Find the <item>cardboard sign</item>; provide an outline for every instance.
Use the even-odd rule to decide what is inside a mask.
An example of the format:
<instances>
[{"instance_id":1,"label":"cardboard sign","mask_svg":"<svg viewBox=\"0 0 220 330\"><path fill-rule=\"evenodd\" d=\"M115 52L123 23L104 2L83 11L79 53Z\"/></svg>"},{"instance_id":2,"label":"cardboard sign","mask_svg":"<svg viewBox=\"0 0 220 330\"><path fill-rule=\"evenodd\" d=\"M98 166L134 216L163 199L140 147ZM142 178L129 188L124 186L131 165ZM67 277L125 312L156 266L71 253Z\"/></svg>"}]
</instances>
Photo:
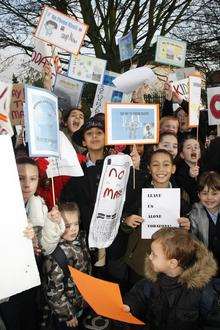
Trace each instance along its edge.
<instances>
[{"instance_id":1,"label":"cardboard sign","mask_svg":"<svg viewBox=\"0 0 220 330\"><path fill-rule=\"evenodd\" d=\"M207 88L208 107L208 119L209 125L220 125L220 87L214 87L212 88Z\"/></svg>"},{"instance_id":2,"label":"cardboard sign","mask_svg":"<svg viewBox=\"0 0 220 330\"><path fill-rule=\"evenodd\" d=\"M155 61L161 63L169 65L177 66L178 67L184 67L185 65L186 46L186 42L184 42L160 36L158 36L156 50Z\"/></svg>"},{"instance_id":3,"label":"cardboard sign","mask_svg":"<svg viewBox=\"0 0 220 330\"><path fill-rule=\"evenodd\" d=\"M10 114L11 124L15 126L16 125L23 125L24 123L24 114L23 110L24 94L24 85L21 83L17 83L19 84L14 84L12 88L12 95L10 109Z\"/></svg>"},{"instance_id":4,"label":"cardboard sign","mask_svg":"<svg viewBox=\"0 0 220 330\"><path fill-rule=\"evenodd\" d=\"M189 127L197 127L199 124L199 112L201 101L201 85L202 81L200 77L189 76Z\"/></svg>"},{"instance_id":5,"label":"cardboard sign","mask_svg":"<svg viewBox=\"0 0 220 330\"><path fill-rule=\"evenodd\" d=\"M161 228L168 227L179 227L177 220L180 216L180 188L147 188L142 190L142 216L144 220L142 224L142 239L150 239L153 234L154 233Z\"/></svg>"},{"instance_id":6,"label":"cardboard sign","mask_svg":"<svg viewBox=\"0 0 220 330\"><path fill-rule=\"evenodd\" d=\"M71 17L64 14L52 8L45 6L38 25L35 33L35 37L39 38L47 43L52 44L60 48L65 50L70 53L76 54L77 55L84 39L86 33L88 29L87 25L80 22Z\"/></svg>"},{"instance_id":7,"label":"cardboard sign","mask_svg":"<svg viewBox=\"0 0 220 330\"><path fill-rule=\"evenodd\" d=\"M123 61L129 59L131 59L134 55L133 40L131 31L126 35L124 36L119 39L118 40L119 50L120 56L120 60Z\"/></svg>"}]
</instances>

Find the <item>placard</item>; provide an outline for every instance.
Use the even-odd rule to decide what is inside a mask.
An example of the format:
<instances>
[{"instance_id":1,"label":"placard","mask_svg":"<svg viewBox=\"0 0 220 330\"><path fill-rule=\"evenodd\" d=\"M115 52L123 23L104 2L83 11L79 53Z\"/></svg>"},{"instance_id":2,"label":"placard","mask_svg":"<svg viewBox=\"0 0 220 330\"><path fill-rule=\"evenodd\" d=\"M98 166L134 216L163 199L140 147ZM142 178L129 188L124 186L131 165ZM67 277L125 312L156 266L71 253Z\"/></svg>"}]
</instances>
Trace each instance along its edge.
<instances>
[{"instance_id":1,"label":"placard","mask_svg":"<svg viewBox=\"0 0 220 330\"><path fill-rule=\"evenodd\" d=\"M142 190L142 216L144 220L142 224L142 239L150 239L153 234L158 230L165 227L180 227L177 221L180 216L180 188L146 188Z\"/></svg>"},{"instance_id":2,"label":"placard","mask_svg":"<svg viewBox=\"0 0 220 330\"><path fill-rule=\"evenodd\" d=\"M156 51L155 60L157 62L169 65L171 65L179 67L183 67L185 66L186 46L186 42L181 41L168 38L160 36L158 36L157 41Z\"/></svg>"},{"instance_id":3,"label":"placard","mask_svg":"<svg viewBox=\"0 0 220 330\"><path fill-rule=\"evenodd\" d=\"M88 29L88 25L82 23L69 16L65 15L62 13L52 8L45 6L35 33L35 37L36 37L48 43L56 46L67 51L67 52L72 53L77 55L80 49L86 33Z\"/></svg>"},{"instance_id":4,"label":"placard","mask_svg":"<svg viewBox=\"0 0 220 330\"><path fill-rule=\"evenodd\" d=\"M0 133L3 134L9 134L11 137L14 134L13 129L11 125L10 118L10 105L11 99L12 85L9 83L5 83L7 82L0 81Z\"/></svg>"},{"instance_id":5,"label":"placard","mask_svg":"<svg viewBox=\"0 0 220 330\"><path fill-rule=\"evenodd\" d=\"M12 91L12 95L10 107L10 114L11 124L15 126L18 125L23 125L24 123L24 114L23 110L24 94L24 85L21 83L17 83L19 84L13 84Z\"/></svg>"},{"instance_id":6,"label":"placard","mask_svg":"<svg viewBox=\"0 0 220 330\"><path fill-rule=\"evenodd\" d=\"M105 124L106 130L105 134L106 140L106 145L127 144L150 144L157 143L159 138L158 134L159 130L159 106L155 104L107 104L106 109Z\"/></svg>"},{"instance_id":7,"label":"placard","mask_svg":"<svg viewBox=\"0 0 220 330\"><path fill-rule=\"evenodd\" d=\"M28 137L29 156L34 157L48 157L52 156L57 157L59 156L59 132L58 109L58 104L57 97L50 92L44 89L31 86L26 86L25 91L25 105L24 109L25 121L25 125Z\"/></svg>"},{"instance_id":8,"label":"placard","mask_svg":"<svg viewBox=\"0 0 220 330\"><path fill-rule=\"evenodd\" d=\"M98 58L84 55L80 55L76 56L72 55L70 60L68 72L68 76L78 80L84 81L96 84L100 84L102 83L105 70L106 66L106 61Z\"/></svg>"},{"instance_id":9,"label":"placard","mask_svg":"<svg viewBox=\"0 0 220 330\"><path fill-rule=\"evenodd\" d=\"M207 88L208 107L208 119L209 125L220 125L220 87L214 87L212 88Z\"/></svg>"},{"instance_id":10,"label":"placard","mask_svg":"<svg viewBox=\"0 0 220 330\"><path fill-rule=\"evenodd\" d=\"M24 236L23 232L27 226L27 218L19 180L11 138L5 135L0 135L0 148L1 152L0 173L1 188L0 190L1 210L0 225L1 223L0 238L0 258L1 262L0 281L0 299L3 299L36 286L40 285L40 279L33 251L32 241Z\"/></svg>"},{"instance_id":11,"label":"placard","mask_svg":"<svg viewBox=\"0 0 220 330\"><path fill-rule=\"evenodd\" d=\"M62 103L67 105L67 109L69 107L75 108L73 107L78 107L79 104L81 100L81 98L83 87L84 84L80 81L76 80L64 75L58 74L57 73L53 92L58 98L62 99Z\"/></svg>"},{"instance_id":12,"label":"placard","mask_svg":"<svg viewBox=\"0 0 220 330\"><path fill-rule=\"evenodd\" d=\"M201 85L202 81L200 77L189 76L189 127L197 127L199 124L199 114L201 102Z\"/></svg>"},{"instance_id":13,"label":"placard","mask_svg":"<svg viewBox=\"0 0 220 330\"><path fill-rule=\"evenodd\" d=\"M175 91L178 94L184 99L188 101L189 101L189 80L188 78L177 81L173 81L172 84ZM177 103L173 103L173 109L174 111L178 109L181 106Z\"/></svg>"},{"instance_id":14,"label":"placard","mask_svg":"<svg viewBox=\"0 0 220 330\"><path fill-rule=\"evenodd\" d=\"M42 73L46 65L51 62L52 54L52 50L51 46L44 42L36 38L34 38L34 50L33 48L30 64L30 66L34 69L41 73Z\"/></svg>"},{"instance_id":15,"label":"placard","mask_svg":"<svg viewBox=\"0 0 220 330\"><path fill-rule=\"evenodd\" d=\"M132 33L131 30L128 34L118 39L119 50L120 58L121 61L126 61L124 60L130 59L134 56L134 52L133 43Z\"/></svg>"}]
</instances>

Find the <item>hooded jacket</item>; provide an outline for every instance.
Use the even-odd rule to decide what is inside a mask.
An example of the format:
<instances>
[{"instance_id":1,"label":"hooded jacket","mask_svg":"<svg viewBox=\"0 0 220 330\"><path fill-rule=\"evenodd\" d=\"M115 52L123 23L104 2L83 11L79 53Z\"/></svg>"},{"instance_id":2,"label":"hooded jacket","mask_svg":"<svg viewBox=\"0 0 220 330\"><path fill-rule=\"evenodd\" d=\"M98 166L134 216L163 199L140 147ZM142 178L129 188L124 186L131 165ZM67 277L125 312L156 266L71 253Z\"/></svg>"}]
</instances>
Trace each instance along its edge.
<instances>
[{"instance_id":1,"label":"hooded jacket","mask_svg":"<svg viewBox=\"0 0 220 330\"><path fill-rule=\"evenodd\" d=\"M197 247L196 260L192 266L184 270L180 276L173 278L161 273L156 273L153 269L148 257L146 261L146 279L139 281L125 297L124 301L130 308L132 314L146 322L149 330L194 330L203 329L202 325L204 321L208 316L212 309L216 300L216 294L213 288L211 279L215 275L217 267L212 255L202 243L197 242Z\"/></svg>"}]
</instances>

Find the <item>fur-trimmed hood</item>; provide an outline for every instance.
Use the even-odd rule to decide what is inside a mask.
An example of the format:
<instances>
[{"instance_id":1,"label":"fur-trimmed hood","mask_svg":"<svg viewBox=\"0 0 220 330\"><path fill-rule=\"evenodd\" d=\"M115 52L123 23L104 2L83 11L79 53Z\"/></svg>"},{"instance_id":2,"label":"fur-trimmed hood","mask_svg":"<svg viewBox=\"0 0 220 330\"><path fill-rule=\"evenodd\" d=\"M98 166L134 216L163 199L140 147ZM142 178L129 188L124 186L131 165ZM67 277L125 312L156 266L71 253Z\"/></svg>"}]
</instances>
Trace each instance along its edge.
<instances>
[{"instance_id":1,"label":"fur-trimmed hood","mask_svg":"<svg viewBox=\"0 0 220 330\"><path fill-rule=\"evenodd\" d=\"M197 251L196 255L197 259L193 266L190 267L183 271L183 272L179 277L179 282L184 285L189 289L195 288L200 289L204 287L217 272L217 265L213 257L213 254L210 252L208 250L202 242L196 241L197 247ZM158 273L153 270L149 257L147 257L145 265L145 274L146 278L153 282L156 282Z\"/></svg>"}]
</instances>

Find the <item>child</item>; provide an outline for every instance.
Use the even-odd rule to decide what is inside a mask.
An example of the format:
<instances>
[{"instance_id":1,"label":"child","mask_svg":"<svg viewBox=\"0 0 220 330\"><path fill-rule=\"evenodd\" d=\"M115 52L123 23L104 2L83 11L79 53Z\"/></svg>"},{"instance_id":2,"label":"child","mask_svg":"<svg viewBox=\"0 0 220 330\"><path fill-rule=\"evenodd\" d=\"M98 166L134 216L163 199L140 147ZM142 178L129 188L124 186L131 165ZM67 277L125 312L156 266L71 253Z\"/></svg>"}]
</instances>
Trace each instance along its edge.
<instances>
[{"instance_id":1,"label":"child","mask_svg":"<svg viewBox=\"0 0 220 330\"><path fill-rule=\"evenodd\" d=\"M163 132L165 133L160 134L159 141L158 145L156 146L155 150L160 149L164 149L171 153L171 154L173 157L173 159L175 159L177 155L178 151L178 142L176 134L167 132Z\"/></svg>"},{"instance_id":2,"label":"child","mask_svg":"<svg viewBox=\"0 0 220 330\"><path fill-rule=\"evenodd\" d=\"M78 206L74 203L68 203L60 205L60 210L65 223L65 231L55 251L50 255L45 258L44 269L47 279L45 287L48 301L54 315L55 325L55 329L67 329L70 327L76 328L78 324L78 318L83 314L83 301L82 297L78 291L75 284L72 279L68 270L67 264L85 273L91 273L90 259L84 233L79 231L79 219L80 215Z\"/></svg>"},{"instance_id":3,"label":"child","mask_svg":"<svg viewBox=\"0 0 220 330\"><path fill-rule=\"evenodd\" d=\"M160 133L169 132L176 134L178 133L179 125L178 119L176 117L172 116L165 116L160 119Z\"/></svg>"},{"instance_id":4,"label":"child","mask_svg":"<svg viewBox=\"0 0 220 330\"><path fill-rule=\"evenodd\" d=\"M215 300L215 293L210 282L216 271L216 264L212 256L208 251L203 244L193 239L187 231L177 228L163 228L158 231L152 236L151 253L147 259L146 278L136 284L124 299L125 304L122 308L127 312L131 311L136 316L146 322L150 329L159 330L186 330L191 329L196 330L201 329L204 321L212 310Z\"/></svg>"},{"instance_id":5,"label":"child","mask_svg":"<svg viewBox=\"0 0 220 330\"><path fill-rule=\"evenodd\" d=\"M198 185L198 193L200 201L199 203L195 203L192 210L189 215L189 217L191 224L191 231L212 251L217 262L219 271L220 271L220 174L213 172L207 172L202 174L199 180Z\"/></svg>"},{"instance_id":6,"label":"child","mask_svg":"<svg viewBox=\"0 0 220 330\"><path fill-rule=\"evenodd\" d=\"M48 209L43 200L40 196L35 196L38 184L39 177L39 173L38 168L36 162L32 159L28 157L24 157L16 160L21 187L22 192L26 210L27 216L34 228L36 236L35 248L39 253L43 247L43 252L46 254L52 253L56 247L59 241L60 237L63 233L65 229L64 223L56 206L48 213Z\"/></svg>"},{"instance_id":7,"label":"child","mask_svg":"<svg viewBox=\"0 0 220 330\"><path fill-rule=\"evenodd\" d=\"M175 175L175 179L178 186L186 191L189 196L191 205L198 200L197 191L197 177L199 174L199 169L198 162L200 158L201 154L200 144L194 137L189 137L185 139L180 147L180 153L181 161L177 165L177 169Z\"/></svg>"}]
</instances>

